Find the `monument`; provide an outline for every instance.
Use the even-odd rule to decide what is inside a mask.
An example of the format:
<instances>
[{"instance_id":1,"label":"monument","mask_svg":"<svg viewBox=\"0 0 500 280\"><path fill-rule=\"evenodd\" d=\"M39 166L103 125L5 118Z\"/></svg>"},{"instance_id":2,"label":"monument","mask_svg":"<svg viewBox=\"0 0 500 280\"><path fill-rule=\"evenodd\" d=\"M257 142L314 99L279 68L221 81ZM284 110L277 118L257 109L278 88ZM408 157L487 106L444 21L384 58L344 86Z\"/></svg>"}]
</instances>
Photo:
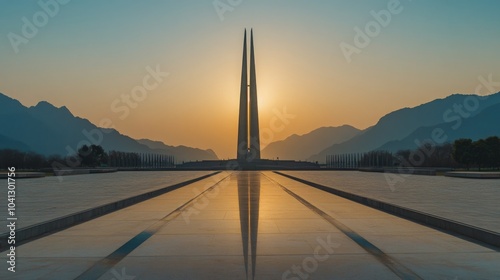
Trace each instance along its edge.
<instances>
[{"instance_id":1,"label":"monument","mask_svg":"<svg viewBox=\"0 0 500 280\"><path fill-rule=\"evenodd\" d=\"M241 77L240 100L238 130L237 157L238 162L260 160L260 143L259 128L258 107L255 58L253 39L253 30L251 30L250 37L250 83L248 83L247 48L247 33L245 28L243 44L243 55Z\"/></svg>"},{"instance_id":2,"label":"monument","mask_svg":"<svg viewBox=\"0 0 500 280\"><path fill-rule=\"evenodd\" d=\"M258 107L256 75L255 55L253 37L253 29L250 33L250 60L248 64L247 32L245 28L244 34L243 47L243 54L241 76L238 125L237 150L236 159L224 160L207 160L184 163L176 166L176 169L199 170L315 170L320 168L319 164L309 162L290 160L283 160L261 159L261 144L260 140Z\"/></svg>"}]
</instances>

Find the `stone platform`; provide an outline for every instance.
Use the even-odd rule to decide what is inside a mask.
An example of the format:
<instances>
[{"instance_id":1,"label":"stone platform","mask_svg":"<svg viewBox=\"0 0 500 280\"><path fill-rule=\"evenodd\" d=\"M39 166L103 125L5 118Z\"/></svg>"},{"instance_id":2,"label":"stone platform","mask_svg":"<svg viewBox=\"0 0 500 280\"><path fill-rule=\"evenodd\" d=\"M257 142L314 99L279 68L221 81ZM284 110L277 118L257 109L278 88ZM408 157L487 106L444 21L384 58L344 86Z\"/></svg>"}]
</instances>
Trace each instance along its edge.
<instances>
[{"instance_id":1,"label":"stone platform","mask_svg":"<svg viewBox=\"0 0 500 280\"><path fill-rule=\"evenodd\" d=\"M17 273L8 272L5 266L0 272L0 279L240 279L495 279L500 273L500 255L498 251L374 209L322 191L272 172L243 171L239 172L224 172L135 205L17 247Z\"/></svg>"},{"instance_id":2,"label":"stone platform","mask_svg":"<svg viewBox=\"0 0 500 280\"><path fill-rule=\"evenodd\" d=\"M443 175L450 177L466 178L479 179L500 179L500 172L478 172L458 171L455 171L451 172L447 172Z\"/></svg>"}]
</instances>

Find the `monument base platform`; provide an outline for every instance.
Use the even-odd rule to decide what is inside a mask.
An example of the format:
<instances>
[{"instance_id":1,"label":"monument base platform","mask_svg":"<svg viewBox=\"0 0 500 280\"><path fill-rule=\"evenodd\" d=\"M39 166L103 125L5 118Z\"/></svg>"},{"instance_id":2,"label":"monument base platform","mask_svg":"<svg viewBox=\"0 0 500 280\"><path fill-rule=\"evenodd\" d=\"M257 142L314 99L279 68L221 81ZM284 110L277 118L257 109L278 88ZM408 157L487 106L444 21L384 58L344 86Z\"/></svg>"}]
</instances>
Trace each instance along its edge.
<instances>
[{"instance_id":1,"label":"monument base platform","mask_svg":"<svg viewBox=\"0 0 500 280\"><path fill-rule=\"evenodd\" d=\"M260 160L247 161L227 160L211 160L191 162L184 163L176 166L176 170L320 170L320 165L316 163L302 161L284 160L272 160L262 159Z\"/></svg>"},{"instance_id":2,"label":"monument base platform","mask_svg":"<svg viewBox=\"0 0 500 280\"><path fill-rule=\"evenodd\" d=\"M476 179L500 179L500 172L481 172L461 171L455 171L451 172L447 172L446 171L445 176L450 177L467 178Z\"/></svg>"}]
</instances>

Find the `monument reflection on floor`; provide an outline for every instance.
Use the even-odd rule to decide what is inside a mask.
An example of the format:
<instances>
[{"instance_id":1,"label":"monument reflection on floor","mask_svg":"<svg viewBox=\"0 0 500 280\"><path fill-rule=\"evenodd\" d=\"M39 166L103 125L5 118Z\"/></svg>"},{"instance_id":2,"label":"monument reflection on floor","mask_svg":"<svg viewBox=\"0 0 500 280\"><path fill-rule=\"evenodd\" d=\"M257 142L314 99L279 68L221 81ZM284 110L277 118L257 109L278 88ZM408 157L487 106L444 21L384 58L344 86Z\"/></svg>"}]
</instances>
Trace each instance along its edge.
<instances>
[{"instance_id":1,"label":"monument reflection on floor","mask_svg":"<svg viewBox=\"0 0 500 280\"><path fill-rule=\"evenodd\" d=\"M257 246L257 242L259 219L260 187L260 173L256 174L242 173L237 177L238 195L239 209L241 230L243 254L245 265L245 269L247 276L249 271L249 256L251 261L251 275L254 276L256 268Z\"/></svg>"}]
</instances>

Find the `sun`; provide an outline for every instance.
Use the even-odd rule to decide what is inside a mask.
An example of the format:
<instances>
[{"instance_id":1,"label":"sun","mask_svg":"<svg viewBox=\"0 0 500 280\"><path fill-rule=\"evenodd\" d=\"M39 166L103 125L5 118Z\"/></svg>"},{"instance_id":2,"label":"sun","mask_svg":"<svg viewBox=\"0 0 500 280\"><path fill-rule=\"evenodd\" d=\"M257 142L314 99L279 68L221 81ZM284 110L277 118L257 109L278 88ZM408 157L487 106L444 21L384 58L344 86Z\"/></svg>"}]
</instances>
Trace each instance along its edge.
<instances>
[{"instance_id":1,"label":"sun","mask_svg":"<svg viewBox=\"0 0 500 280\"><path fill-rule=\"evenodd\" d=\"M269 108L272 104L272 96L270 96L270 92L266 86L259 86L258 84L258 90L257 88L258 94L258 104L259 110L260 112L269 110L271 108Z\"/></svg>"}]
</instances>

